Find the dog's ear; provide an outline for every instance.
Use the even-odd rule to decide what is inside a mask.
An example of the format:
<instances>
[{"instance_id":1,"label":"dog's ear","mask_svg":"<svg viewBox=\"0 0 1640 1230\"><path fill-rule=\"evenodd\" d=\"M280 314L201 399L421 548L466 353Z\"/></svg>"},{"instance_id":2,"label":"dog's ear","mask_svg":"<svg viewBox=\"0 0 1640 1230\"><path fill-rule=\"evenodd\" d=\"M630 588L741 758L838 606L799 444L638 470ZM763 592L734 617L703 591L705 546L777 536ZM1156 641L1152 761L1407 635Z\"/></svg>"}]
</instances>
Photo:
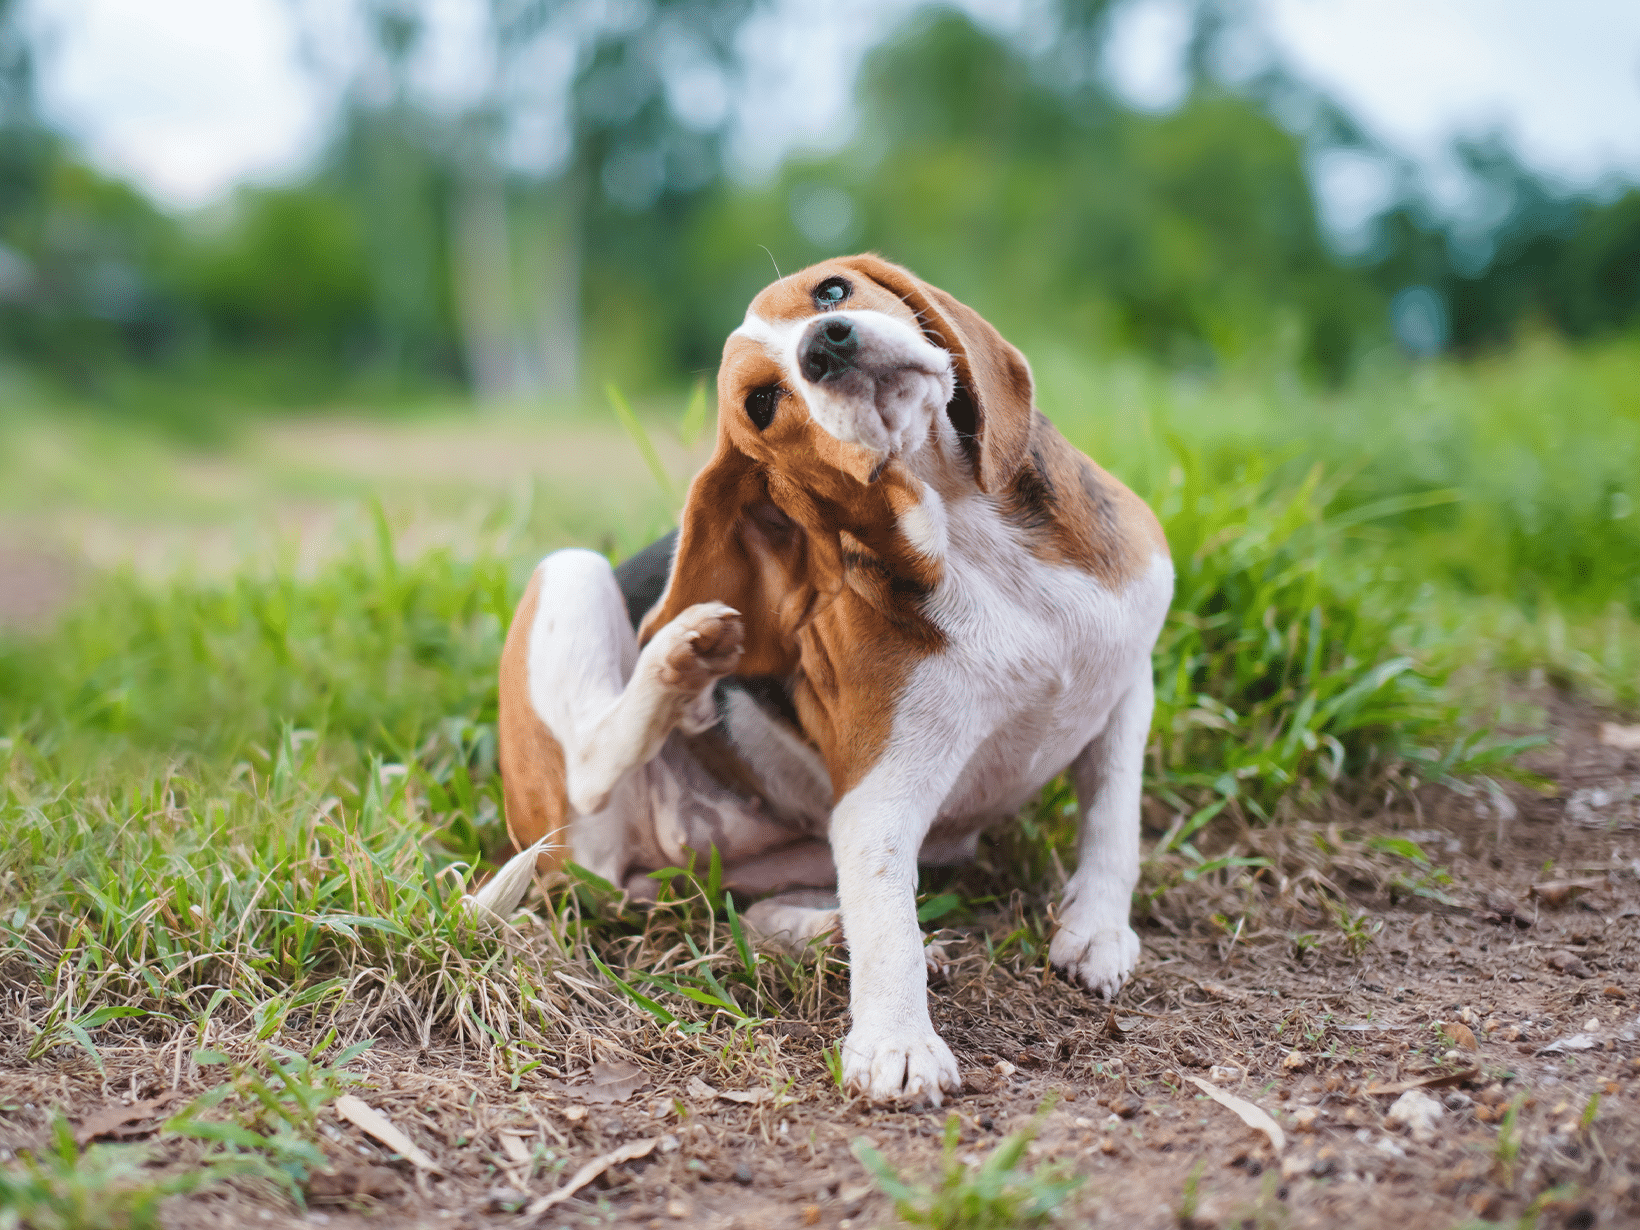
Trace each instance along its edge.
<instances>
[{"instance_id":1,"label":"dog's ear","mask_svg":"<svg viewBox=\"0 0 1640 1230\"><path fill-rule=\"evenodd\" d=\"M798 659L797 635L841 585L841 563L834 545L810 535L770 498L770 476L764 467L736 448L726 431L720 429L717 450L689 486L667 587L657 604L644 616L639 631L639 644L646 644L656 631L693 604L710 601L724 602L740 613L746 634L738 675L783 675L795 669Z\"/></svg>"},{"instance_id":2,"label":"dog's ear","mask_svg":"<svg viewBox=\"0 0 1640 1230\"><path fill-rule=\"evenodd\" d=\"M957 431L975 452L976 479L982 491L993 492L1004 489L1026 460L1032 434L1034 389L1027 359L982 316L947 293L922 281L909 271L872 253L842 261L900 297L916 314L922 329L953 355L958 388L946 411Z\"/></svg>"}]
</instances>

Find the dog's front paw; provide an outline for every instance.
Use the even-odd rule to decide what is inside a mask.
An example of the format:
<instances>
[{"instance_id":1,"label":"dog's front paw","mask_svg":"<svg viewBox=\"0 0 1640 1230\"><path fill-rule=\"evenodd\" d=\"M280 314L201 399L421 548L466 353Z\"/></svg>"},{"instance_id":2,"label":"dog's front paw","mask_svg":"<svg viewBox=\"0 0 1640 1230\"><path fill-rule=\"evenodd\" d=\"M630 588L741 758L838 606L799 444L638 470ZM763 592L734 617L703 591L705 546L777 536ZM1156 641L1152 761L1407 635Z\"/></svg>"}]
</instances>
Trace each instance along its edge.
<instances>
[{"instance_id":1,"label":"dog's front paw","mask_svg":"<svg viewBox=\"0 0 1640 1230\"><path fill-rule=\"evenodd\" d=\"M944 1092L957 1090L962 1082L953 1054L928 1023L900 1028L856 1023L843 1043L842 1062L845 1087L852 1092L862 1093L873 1102L913 1101L924 1100L939 1106Z\"/></svg>"},{"instance_id":2,"label":"dog's front paw","mask_svg":"<svg viewBox=\"0 0 1640 1230\"><path fill-rule=\"evenodd\" d=\"M1136 965L1140 948L1139 939L1129 926L1102 929L1086 935L1062 926L1050 945L1050 958L1053 965L1107 1001L1113 999Z\"/></svg>"},{"instance_id":3,"label":"dog's front paw","mask_svg":"<svg viewBox=\"0 0 1640 1230\"><path fill-rule=\"evenodd\" d=\"M743 651L744 631L740 613L718 601L689 606L655 635L663 642L657 672L658 679L667 688L694 695L737 667Z\"/></svg>"}]
</instances>

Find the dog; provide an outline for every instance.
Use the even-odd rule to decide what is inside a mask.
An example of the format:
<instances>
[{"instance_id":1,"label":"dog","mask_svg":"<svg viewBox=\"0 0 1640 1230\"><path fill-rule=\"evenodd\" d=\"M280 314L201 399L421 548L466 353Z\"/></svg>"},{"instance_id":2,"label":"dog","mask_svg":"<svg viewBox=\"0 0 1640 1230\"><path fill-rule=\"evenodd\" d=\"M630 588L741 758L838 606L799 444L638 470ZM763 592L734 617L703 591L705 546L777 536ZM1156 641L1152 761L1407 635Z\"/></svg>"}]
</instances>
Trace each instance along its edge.
<instances>
[{"instance_id":1,"label":"dog","mask_svg":"<svg viewBox=\"0 0 1640 1230\"><path fill-rule=\"evenodd\" d=\"M1079 801L1078 863L1064 894L1049 952L1053 965L1097 995L1114 997L1140 952L1128 913L1138 875L1141 769L1153 707L1151 654L1172 595L1173 567L1160 525L1143 500L1067 443L1036 407L1027 360L973 309L875 254L822 262L764 288L726 342L719 374L716 450L690 485L678 529L616 569L590 550L555 551L535 568L507 636L500 664L498 737L506 823L526 869L511 874L513 906L530 873L574 862L639 896L654 896L652 870L720 856L726 887L759 900L745 915L754 928L799 943L840 923L849 950L851 1025L841 1052L845 1085L875 1101L939 1100L961 1084L956 1060L931 1023L916 897L919 867L969 860L984 829L1011 819L1051 779L1068 771Z\"/></svg>"}]
</instances>

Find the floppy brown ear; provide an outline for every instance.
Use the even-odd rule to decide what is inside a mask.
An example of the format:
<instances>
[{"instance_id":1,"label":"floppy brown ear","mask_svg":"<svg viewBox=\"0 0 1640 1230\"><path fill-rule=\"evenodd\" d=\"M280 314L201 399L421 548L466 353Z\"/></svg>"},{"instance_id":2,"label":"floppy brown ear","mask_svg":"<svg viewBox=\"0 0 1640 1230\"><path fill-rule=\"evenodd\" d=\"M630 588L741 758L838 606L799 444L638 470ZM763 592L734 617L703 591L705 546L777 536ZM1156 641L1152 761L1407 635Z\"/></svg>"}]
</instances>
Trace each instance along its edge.
<instances>
[{"instance_id":1,"label":"floppy brown ear","mask_svg":"<svg viewBox=\"0 0 1640 1230\"><path fill-rule=\"evenodd\" d=\"M826 552L770 499L768 474L759 464L737 449L723 432L715 454L690 485L682 516L677 548L665 592L639 625L639 643L645 645L655 632L691 605L711 601L723 602L741 613L745 632L744 649L737 675L784 675L795 669L798 658L797 634L827 598L824 577L840 574L840 564L829 569L817 556Z\"/></svg>"},{"instance_id":2,"label":"floppy brown ear","mask_svg":"<svg viewBox=\"0 0 1640 1230\"><path fill-rule=\"evenodd\" d=\"M958 388L946 412L961 435L976 448L976 479L983 492L1004 490L1026 460L1033 424L1034 386L1029 366L1023 355L997 332L982 316L947 293L922 281L909 271L872 254L847 258L843 263L853 267L898 296L916 313L925 333L931 334L953 355Z\"/></svg>"}]
</instances>

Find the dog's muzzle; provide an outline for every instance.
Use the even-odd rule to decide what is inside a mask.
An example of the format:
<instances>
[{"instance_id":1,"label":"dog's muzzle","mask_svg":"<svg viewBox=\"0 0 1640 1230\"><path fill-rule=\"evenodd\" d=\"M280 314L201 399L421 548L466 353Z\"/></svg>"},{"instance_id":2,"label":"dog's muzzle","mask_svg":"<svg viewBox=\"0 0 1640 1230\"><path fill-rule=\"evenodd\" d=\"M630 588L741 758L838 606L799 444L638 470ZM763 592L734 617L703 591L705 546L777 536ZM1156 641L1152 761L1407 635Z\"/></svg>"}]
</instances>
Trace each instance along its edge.
<instances>
[{"instance_id":1,"label":"dog's muzzle","mask_svg":"<svg viewBox=\"0 0 1640 1230\"><path fill-rule=\"evenodd\" d=\"M828 380L834 380L854 369L860 348L859 333L852 321L839 318L822 318L810 326L799 347L798 357L800 368L805 379L818 384Z\"/></svg>"},{"instance_id":2,"label":"dog's muzzle","mask_svg":"<svg viewBox=\"0 0 1640 1230\"><path fill-rule=\"evenodd\" d=\"M920 446L934 416L940 413L955 389L950 356L909 326L875 312L821 315L808 323L798 338L793 358L804 383L811 414L824 430L845 443L859 445L876 457L875 476L889 457L911 453Z\"/></svg>"}]
</instances>

